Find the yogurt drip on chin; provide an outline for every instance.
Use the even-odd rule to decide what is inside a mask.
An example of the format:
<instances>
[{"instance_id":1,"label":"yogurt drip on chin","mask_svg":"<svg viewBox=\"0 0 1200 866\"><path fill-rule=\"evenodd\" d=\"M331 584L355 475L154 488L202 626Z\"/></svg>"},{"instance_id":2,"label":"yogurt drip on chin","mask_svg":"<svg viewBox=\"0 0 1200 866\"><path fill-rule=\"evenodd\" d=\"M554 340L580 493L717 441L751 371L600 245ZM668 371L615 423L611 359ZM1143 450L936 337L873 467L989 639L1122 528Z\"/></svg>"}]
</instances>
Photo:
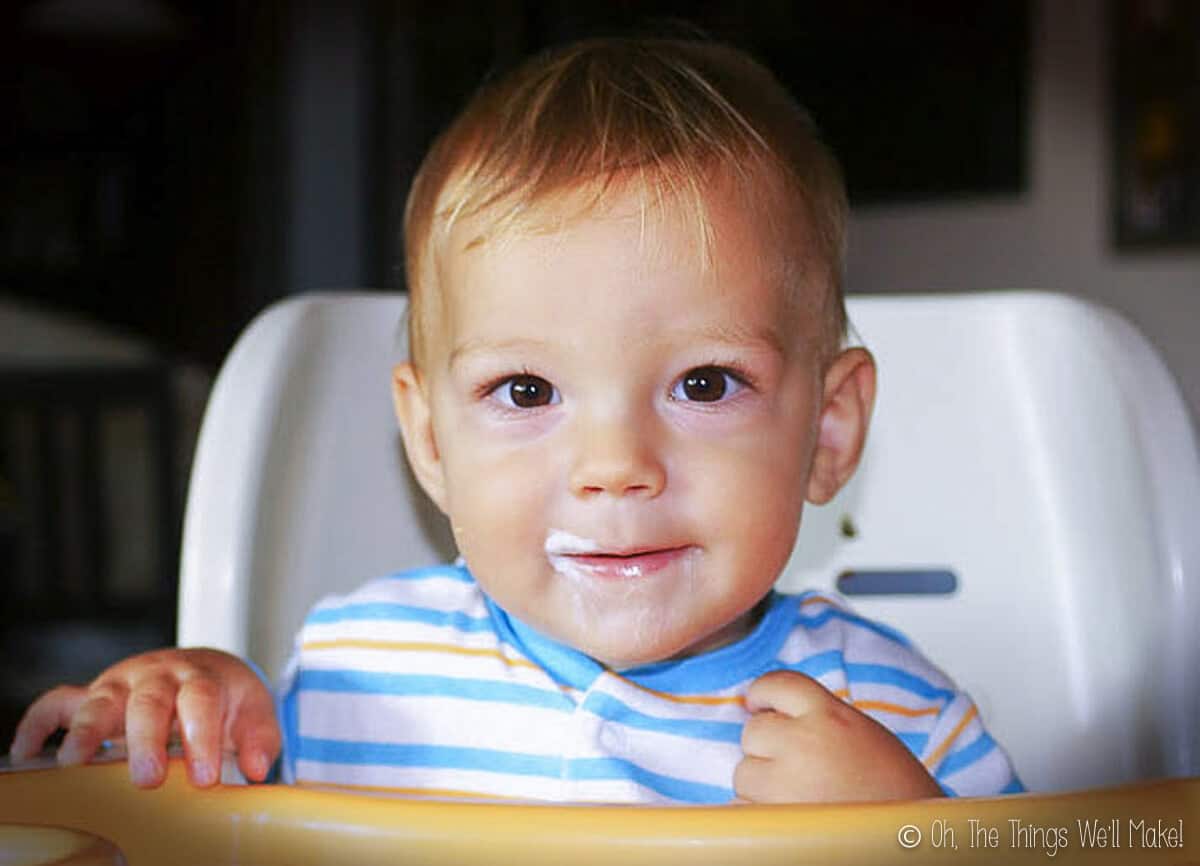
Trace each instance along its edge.
<instances>
[{"instance_id":1,"label":"yogurt drip on chin","mask_svg":"<svg viewBox=\"0 0 1200 866\"><path fill-rule=\"evenodd\" d=\"M553 571L565 578L563 589L568 592L574 621L593 635L606 634L611 638L619 635L621 645L632 648L658 646L666 636L686 629L689 616L688 599L696 598L698 550L690 550L681 558L676 573L660 581L658 574L644 580L641 565L631 563L620 580L597 579L588 568L572 559L572 555L599 553L602 547L593 541L562 530L551 529L543 546ZM688 645L704 638L703 634L689 636ZM657 654L665 658L679 650L672 648ZM645 663L662 659L643 659Z\"/></svg>"}]
</instances>

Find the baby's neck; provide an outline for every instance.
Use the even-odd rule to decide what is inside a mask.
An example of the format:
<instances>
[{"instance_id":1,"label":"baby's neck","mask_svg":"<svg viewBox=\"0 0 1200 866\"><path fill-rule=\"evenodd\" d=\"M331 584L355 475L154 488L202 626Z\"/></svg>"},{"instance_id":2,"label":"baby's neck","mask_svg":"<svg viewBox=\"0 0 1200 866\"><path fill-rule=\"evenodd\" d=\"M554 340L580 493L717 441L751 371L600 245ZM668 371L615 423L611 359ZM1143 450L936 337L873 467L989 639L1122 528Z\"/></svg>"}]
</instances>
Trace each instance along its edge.
<instances>
[{"instance_id":1,"label":"baby's neck","mask_svg":"<svg viewBox=\"0 0 1200 866\"><path fill-rule=\"evenodd\" d=\"M734 643L750 634L762 619L770 605L771 594L768 593L748 611L733 621L692 645L682 652L672 657L666 661L676 661L713 651Z\"/></svg>"}]
</instances>

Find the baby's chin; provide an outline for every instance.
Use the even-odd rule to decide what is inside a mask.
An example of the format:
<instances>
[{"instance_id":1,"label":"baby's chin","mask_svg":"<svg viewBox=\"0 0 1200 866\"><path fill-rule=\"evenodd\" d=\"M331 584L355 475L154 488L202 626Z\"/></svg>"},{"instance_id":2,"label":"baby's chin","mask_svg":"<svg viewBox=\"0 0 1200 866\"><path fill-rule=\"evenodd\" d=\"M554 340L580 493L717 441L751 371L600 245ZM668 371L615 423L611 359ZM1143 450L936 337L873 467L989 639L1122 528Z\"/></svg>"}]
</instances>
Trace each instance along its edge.
<instances>
[{"instance_id":1,"label":"baby's chin","mask_svg":"<svg viewBox=\"0 0 1200 866\"><path fill-rule=\"evenodd\" d=\"M647 634L612 622L600 627L582 627L582 623L576 622L569 628L551 628L547 630L551 636L581 652L610 670L619 671L669 660L687 646L687 642L660 634Z\"/></svg>"},{"instance_id":2,"label":"baby's chin","mask_svg":"<svg viewBox=\"0 0 1200 866\"><path fill-rule=\"evenodd\" d=\"M663 662L679 661L718 650L742 639L753 629L755 620L747 616L746 620L741 620L715 632L703 634L689 640L666 642L639 647L636 651L631 647L625 646L610 653L602 648L594 652L587 651L590 656L611 670L620 671Z\"/></svg>"},{"instance_id":3,"label":"baby's chin","mask_svg":"<svg viewBox=\"0 0 1200 866\"><path fill-rule=\"evenodd\" d=\"M623 671L663 662L679 660L706 652L724 645L731 641L723 640L714 643L715 635L684 632L680 634L634 634L624 639L610 640L608 633L603 636L588 636L572 641L577 647L610 670Z\"/></svg>"}]
</instances>

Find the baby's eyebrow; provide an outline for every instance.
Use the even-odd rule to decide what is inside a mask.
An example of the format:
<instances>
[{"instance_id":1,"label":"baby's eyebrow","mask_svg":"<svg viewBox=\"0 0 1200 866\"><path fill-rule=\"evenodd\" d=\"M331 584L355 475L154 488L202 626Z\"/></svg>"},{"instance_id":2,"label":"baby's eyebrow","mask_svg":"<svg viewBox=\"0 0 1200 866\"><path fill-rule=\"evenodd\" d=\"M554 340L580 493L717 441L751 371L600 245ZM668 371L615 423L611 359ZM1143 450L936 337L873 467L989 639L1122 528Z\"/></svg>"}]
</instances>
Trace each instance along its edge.
<instances>
[{"instance_id":1,"label":"baby's eyebrow","mask_svg":"<svg viewBox=\"0 0 1200 866\"><path fill-rule=\"evenodd\" d=\"M548 345L545 341L528 338L512 338L499 340L479 339L468 339L454 347L449 356L448 366L452 368L465 359L472 355L516 351L527 351L543 349Z\"/></svg>"},{"instance_id":2,"label":"baby's eyebrow","mask_svg":"<svg viewBox=\"0 0 1200 866\"><path fill-rule=\"evenodd\" d=\"M769 326L749 327L733 322L727 322L696 329L682 329L678 335L691 341L697 340L727 344L733 347L766 349L778 355L785 355L785 343L777 329Z\"/></svg>"},{"instance_id":3,"label":"baby's eyebrow","mask_svg":"<svg viewBox=\"0 0 1200 866\"><path fill-rule=\"evenodd\" d=\"M668 336L672 341L690 345L700 342L726 344L732 348L765 350L779 356L786 354L784 341L777 329L769 326L751 327L732 322L724 322L697 328L682 328L668 332ZM448 365L451 370L473 355L512 352L525 353L546 349L549 344L545 341L531 338L516 337L496 340L480 338L468 339L454 347L449 356Z\"/></svg>"}]
</instances>

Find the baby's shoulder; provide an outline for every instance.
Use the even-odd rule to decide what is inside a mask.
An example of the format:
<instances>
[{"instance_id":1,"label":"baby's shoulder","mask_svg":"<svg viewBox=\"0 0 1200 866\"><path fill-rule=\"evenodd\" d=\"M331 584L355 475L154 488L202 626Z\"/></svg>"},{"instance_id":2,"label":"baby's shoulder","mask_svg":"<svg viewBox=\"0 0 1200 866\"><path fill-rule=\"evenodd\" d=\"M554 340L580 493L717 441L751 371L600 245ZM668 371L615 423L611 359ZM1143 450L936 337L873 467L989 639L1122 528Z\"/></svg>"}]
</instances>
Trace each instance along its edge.
<instances>
[{"instance_id":1,"label":"baby's shoulder","mask_svg":"<svg viewBox=\"0 0 1200 866\"><path fill-rule=\"evenodd\" d=\"M301 627L305 639L349 637L359 633L375 635L401 631L414 634L429 632L444 638L447 632L478 632L491 630L490 616L481 590L465 567L458 565L440 565L397 572L371 580L348 594L326 596L311 609Z\"/></svg>"},{"instance_id":2,"label":"baby's shoulder","mask_svg":"<svg viewBox=\"0 0 1200 866\"><path fill-rule=\"evenodd\" d=\"M925 657L909 637L894 627L856 611L847 600L835 592L809 591L785 597L791 628L779 654L779 662L809 674L836 669L851 690L858 684L881 682L905 687L939 703L947 701L953 694L954 684L935 664Z\"/></svg>"}]
</instances>

